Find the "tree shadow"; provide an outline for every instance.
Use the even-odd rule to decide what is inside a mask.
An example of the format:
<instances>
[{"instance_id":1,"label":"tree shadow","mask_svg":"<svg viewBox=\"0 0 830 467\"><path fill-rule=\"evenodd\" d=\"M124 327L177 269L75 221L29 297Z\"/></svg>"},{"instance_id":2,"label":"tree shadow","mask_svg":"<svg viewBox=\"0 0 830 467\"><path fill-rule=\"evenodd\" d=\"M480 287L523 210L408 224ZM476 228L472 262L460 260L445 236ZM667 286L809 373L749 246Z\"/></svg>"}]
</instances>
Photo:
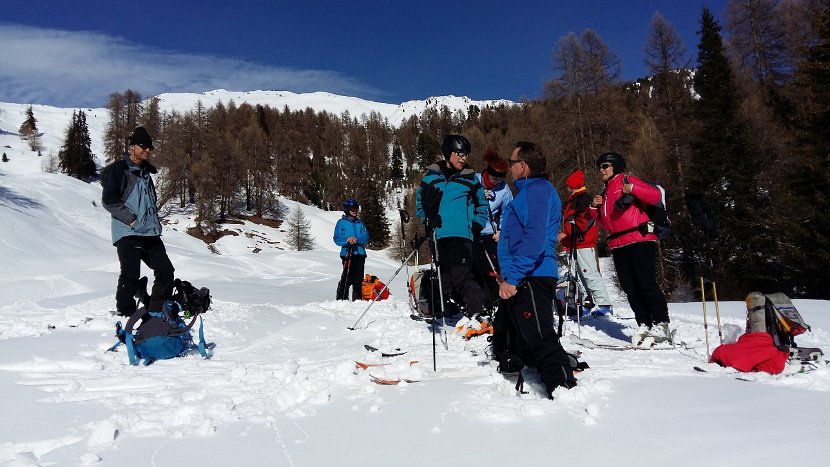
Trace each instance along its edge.
<instances>
[{"instance_id":1,"label":"tree shadow","mask_svg":"<svg viewBox=\"0 0 830 467\"><path fill-rule=\"evenodd\" d=\"M19 211L16 207L31 209L38 209L44 206L37 200L23 196L5 187L0 186L0 206L8 207Z\"/></svg>"}]
</instances>

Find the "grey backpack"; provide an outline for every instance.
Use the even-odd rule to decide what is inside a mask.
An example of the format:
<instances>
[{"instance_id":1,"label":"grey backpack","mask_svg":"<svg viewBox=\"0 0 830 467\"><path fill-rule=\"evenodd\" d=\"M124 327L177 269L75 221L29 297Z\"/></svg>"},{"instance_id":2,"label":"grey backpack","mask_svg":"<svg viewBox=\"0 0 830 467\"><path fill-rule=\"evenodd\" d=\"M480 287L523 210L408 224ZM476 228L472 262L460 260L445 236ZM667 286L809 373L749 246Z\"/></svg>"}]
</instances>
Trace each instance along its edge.
<instances>
[{"instance_id":1,"label":"grey backpack","mask_svg":"<svg viewBox=\"0 0 830 467\"><path fill-rule=\"evenodd\" d=\"M771 335L775 346L781 350L789 352L789 360L814 361L820 360L823 355L821 349L798 347L793 338L810 330L789 297L783 293L764 294L760 292L751 292L746 298L747 311L746 326L746 333L755 332L766 332Z\"/></svg>"}]
</instances>

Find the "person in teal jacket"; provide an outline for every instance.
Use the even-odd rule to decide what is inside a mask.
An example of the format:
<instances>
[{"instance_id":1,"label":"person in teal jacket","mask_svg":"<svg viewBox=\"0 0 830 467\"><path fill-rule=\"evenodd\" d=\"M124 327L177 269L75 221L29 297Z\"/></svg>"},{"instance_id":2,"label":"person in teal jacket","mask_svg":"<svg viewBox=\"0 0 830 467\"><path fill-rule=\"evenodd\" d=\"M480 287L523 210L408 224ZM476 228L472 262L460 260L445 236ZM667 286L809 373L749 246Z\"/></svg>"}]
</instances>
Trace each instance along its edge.
<instances>
[{"instance_id":1,"label":"person in teal jacket","mask_svg":"<svg viewBox=\"0 0 830 467\"><path fill-rule=\"evenodd\" d=\"M558 275L556 248L562 209L559 195L546 176L546 160L540 149L531 142L518 142L508 162L517 192L512 202L506 206L503 213L498 251L502 280L499 290L501 301L495 322L494 349L501 335L509 334L512 338L513 349L525 363L536 367L545 385L547 397L552 398L552 392L559 387L569 388L576 385L569 359L559 341L553 322L553 303ZM509 331L504 333L500 326L508 327Z\"/></svg>"},{"instance_id":2,"label":"person in teal jacket","mask_svg":"<svg viewBox=\"0 0 830 467\"><path fill-rule=\"evenodd\" d=\"M355 199L349 198L343 204L343 215L336 224L333 237L335 244L341 247L340 255L343 266L343 272L337 287L336 300L348 300L348 288L352 287L352 301L362 299L362 284L365 262L367 256L365 246L369 240L369 234L362 220L358 218L359 204Z\"/></svg>"},{"instance_id":3,"label":"person in teal jacket","mask_svg":"<svg viewBox=\"0 0 830 467\"><path fill-rule=\"evenodd\" d=\"M443 296L448 298L455 292L462 298L466 307L465 316L468 320L461 324L461 332L466 332L464 327L468 321L474 328L480 320L486 321L486 311L481 287L475 278L473 270L473 241L478 239L489 218L483 187L479 182L474 171L465 165L471 149L470 143L464 136L451 134L446 137L441 147L444 160L429 166L416 193L416 214L426 226L428 234L435 234Z\"/></svg>"}]
</instances>

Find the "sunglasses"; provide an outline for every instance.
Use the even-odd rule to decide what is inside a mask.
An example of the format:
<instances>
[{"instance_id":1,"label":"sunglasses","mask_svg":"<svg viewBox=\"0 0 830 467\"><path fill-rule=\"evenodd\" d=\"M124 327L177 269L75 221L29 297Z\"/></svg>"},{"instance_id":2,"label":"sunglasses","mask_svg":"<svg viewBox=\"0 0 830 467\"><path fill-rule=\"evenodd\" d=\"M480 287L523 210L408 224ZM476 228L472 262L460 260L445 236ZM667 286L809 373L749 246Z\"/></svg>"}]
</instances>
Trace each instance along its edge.
<instances>
[{"instance_id":1,"label":"sunglasses","mask_svg":"<svg viewBox=\"0 0 830 467\"><path fill-rule=\"evenodd\" d=\"M153 145L137 144L137 146L138 146L144 151L150 150L150 151L154 150L154 146Z\"/></svg>"},{"instance_id":2,"label":"sunglasses","mask_svg":"<svg viewBox=\"0 0 830 467\"><path fill-rule=\"evenodd\" d=\"M507 161L510 167L512 167L514 164L522 162L526 162L524 160L520 159L507 159Z\"/></svg>"},{"instance_id":3,"label":"sunglasses","mask_svg":"<svg viewBox=\"0 0 830 467\"><path fill-rule=\"evenodd\" d=\"M601 170L604 170L614 166L610 163L604 163L599 166L600 171Z\"/></svg>"},{"instance_id":4,"label":"sunglasses","mask_svg":"<svg viewBox=\"0 0 830 467\"><path fill-rule=\"evenodd\" d=\"M467 153L456 151L454 151L456 155L459 159L462 159L467 157L470 155Z\"/></svg>"}]
</instances>

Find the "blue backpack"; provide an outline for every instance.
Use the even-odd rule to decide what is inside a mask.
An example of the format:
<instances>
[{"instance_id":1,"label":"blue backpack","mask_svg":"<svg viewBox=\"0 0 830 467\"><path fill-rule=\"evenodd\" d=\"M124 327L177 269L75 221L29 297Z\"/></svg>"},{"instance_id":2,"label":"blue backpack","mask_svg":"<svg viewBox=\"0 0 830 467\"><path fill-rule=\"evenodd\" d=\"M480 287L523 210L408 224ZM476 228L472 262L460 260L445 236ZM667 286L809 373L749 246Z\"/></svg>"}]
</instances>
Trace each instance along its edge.
<instances>
[{"instance_id":1,"label":"blue backpack","mask_svg":"<svg viewBox=\"0 0 830 467\"><path fill-rule=\"evenodd\" d=\"M209 290L205 288L197 289L188 282L176 279L174 299L165 302L161 311L147 311L148 296L146 292L146 279L142 278L141 282L145 285L144 290L140 290L140 301L146 304L133 313L123 328L121 322L116 323L116 336L119 341L109 350L114 350L122 343L126 346L130 364L137 365L139 360L144 360L144 365L148 365L157 360L168 359L182 356L196 349L203 358L208 358L203 329L203 323L200 315L209 309L211 300ZM191 331L197 319L199 320L198 337L198 344L194 343Z\"/></svg>"}]
</instances>

